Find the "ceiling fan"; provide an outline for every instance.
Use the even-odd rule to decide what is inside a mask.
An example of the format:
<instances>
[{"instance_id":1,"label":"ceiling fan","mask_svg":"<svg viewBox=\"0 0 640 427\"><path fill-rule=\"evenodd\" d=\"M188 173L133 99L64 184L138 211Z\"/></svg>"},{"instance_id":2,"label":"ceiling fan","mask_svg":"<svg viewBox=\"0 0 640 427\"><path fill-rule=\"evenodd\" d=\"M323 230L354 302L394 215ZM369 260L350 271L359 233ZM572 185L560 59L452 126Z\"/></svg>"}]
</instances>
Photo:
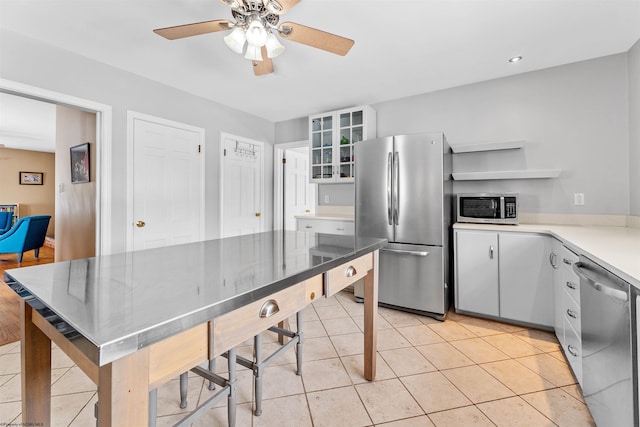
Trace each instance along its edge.
<instances>
[{"instance_id":1,"label":"ceiling fan","mask_svg":"<svg viewBox=\"0 0 640 427\"><path fill-rule=\"evenodd\" d=\"M274 33L285 39L310 46L343 56L347 54L355 42L350 39L292 22L286 22L279 25L280 15L286 12L301 0L220 0L230 7L234 20L214 20L157 29L153 30L156 34L170 40L227 30L232 30L224 39L229 48L242 55L246 43L245 58L252 60L255 75L262 75L272 73L273 69L272 59L282 53L285 49L275 36Z\"/></svg>"}]
</instances>

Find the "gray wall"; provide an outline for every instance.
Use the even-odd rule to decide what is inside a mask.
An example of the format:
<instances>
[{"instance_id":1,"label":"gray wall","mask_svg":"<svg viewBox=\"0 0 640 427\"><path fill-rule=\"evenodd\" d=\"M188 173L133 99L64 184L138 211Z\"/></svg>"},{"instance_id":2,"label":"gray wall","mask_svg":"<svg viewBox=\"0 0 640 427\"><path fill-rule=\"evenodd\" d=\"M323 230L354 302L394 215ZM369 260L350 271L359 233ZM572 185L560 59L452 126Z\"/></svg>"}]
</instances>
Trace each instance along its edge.
<instances>
[{"instance_id":1,"label":"gray wall","mask_svg":"<svg viewBox=\"0 0 640 427\"><path fill-rule=\"evenodd\" d=\"M294 142L304 140L308 140L309 126L308 117L302 117L300 118L294 119L283 122L279 122L275 123L275 140L277 143Z\"/></svg>"},{"instance_id":2,"label":"gray wall","mask_svg":"<svg viewBox=\"0 0 640 427\"><path fill-rule=\"evenodd\" d=\"M629 93L629 167L630 173L629 177L630 187L630 214L636 216L640 216L640 39L632 48L629 52L628 59Z\"/></svg>"},{"instance_id":3,"label":"gray wall","mask_svg":"<svg viewBox=\"0 0 640 427\"><path fill-rule=\"evenodd\" d=\"M205 232L207 239L219 236L219 165L220 131L267 142L272 145L274 138L274 123L178 90L104 64L8 31L1 31L0 38L2 45L0 51L0 77L7 79L113 106L113 161L112 206L113 216L112 231L113 251L117 252L125 250L126 204L127 109L204 128L206 161L205 204L206 213ZM265 179L267 183L273 183L273 151L268 144L265 151ZM270 228L272 221L272 184L265 185L266 226Z\"/></svg>"},{"instance_id":4,"label":"gray wall","mask_svg":"<svg viewBox=\"0 0 640 427\"><path fill-rule=\"evenodd\" d=\"M499 191L512 191L521 193L522 212L542 213L629 214L629 146L628 77L627 53L596 59L454 88L372 105L377 112L377 136L434 131L443 131L451 145L520 139L527 141L523 150L456 155L454 159L454 171L529 169L562 169L561 177L554 179L454 182L454 192ZM287 135L286 126L300 128L299 119L277 124L276 135ZM585 193L585 206L573 206L573 193ZM332 193L331 189L323 188L319 194Z\"/></svg>"}]
</instances>

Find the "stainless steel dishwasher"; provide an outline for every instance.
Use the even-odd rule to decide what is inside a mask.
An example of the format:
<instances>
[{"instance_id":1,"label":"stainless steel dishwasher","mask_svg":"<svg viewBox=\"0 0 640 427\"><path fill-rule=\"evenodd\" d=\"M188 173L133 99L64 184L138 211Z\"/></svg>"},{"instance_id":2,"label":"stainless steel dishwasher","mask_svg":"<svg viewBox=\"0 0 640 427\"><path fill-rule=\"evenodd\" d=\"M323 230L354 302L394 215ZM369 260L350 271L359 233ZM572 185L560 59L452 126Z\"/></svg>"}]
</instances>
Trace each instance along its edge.
<instances>
[{"instance_id":1,"label":"stainless steel dishwasher","mask_svg":"<svg viewBox=\"0 0 640 427\"><path fill-rule=\"evenodd\" d=\"M598 426L631 426L638 425L637 400L634 396L633 376L633 338L632 333L630 284L610 272L588 258L581 255L579 262L573 265L573 269L580 278L580 287L583 385L583 394L590 411Z\"/></svg>"}]
</instances>

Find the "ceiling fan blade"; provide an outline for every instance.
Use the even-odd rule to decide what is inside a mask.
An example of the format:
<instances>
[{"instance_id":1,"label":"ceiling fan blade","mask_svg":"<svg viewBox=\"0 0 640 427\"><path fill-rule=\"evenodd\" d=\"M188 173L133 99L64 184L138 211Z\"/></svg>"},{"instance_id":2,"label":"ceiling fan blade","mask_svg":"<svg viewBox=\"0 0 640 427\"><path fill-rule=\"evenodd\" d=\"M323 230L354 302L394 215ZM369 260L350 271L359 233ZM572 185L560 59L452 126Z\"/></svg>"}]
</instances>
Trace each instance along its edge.
<instances>
[{"instance_id":1,"label":"ceiling fan blade","mask_svg":"<svg viewBox=\"0 0 640 427\"><path fill-rule=\"evenodd\" d=\"M261 52L263 59L262 61L252 61L253 68L254 70L254 74L257 76L268 74L273 72L273 64L272 59L267 57L266 47L262 46Z\"/></svg>"},{"instance_id":2,"label":"ceiling fan blade","mask_svg":"<svg viewBox=\"0 0 640 427\"><path fill-rule=\"evenodd\" d=\"M280 34L283 38L337 54L342 56L346 55L354 44L353 40L320 30L291 22L285 22L280 27Z\"/></svg>"},{"instance_id":3,"label":"ceiling fan blade","mask_svg":"<svg viewBox=\"0 0 640 427\"><path fill-rule=\"evenodd\" d=\"M213 20L201 22L157 29L154 29L153 32L167 39L171 40L215 32L227 30L230 28L230 22L226 20Z\"/></svg>"}]
</instances>

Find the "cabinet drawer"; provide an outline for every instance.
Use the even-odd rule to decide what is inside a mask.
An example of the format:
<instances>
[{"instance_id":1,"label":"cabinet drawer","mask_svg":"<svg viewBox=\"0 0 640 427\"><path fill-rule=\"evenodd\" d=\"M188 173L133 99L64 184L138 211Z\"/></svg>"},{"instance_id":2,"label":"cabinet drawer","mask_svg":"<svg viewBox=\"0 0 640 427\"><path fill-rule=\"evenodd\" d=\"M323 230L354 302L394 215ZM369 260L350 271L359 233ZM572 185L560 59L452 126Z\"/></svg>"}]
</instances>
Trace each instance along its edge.
<instances>
[{"instance_id":1,"label":"cabinet drawer","mask_svg":"<svg viewBox=\"0 0 640 427\"><path fill-rule=\"evenodd\" d=\"M574 263L578 262L579 258L577 255L567 248L563 246L561 252L560 259L560 263L562 274L563 287L580 306L580 282L579 278L572 269Z\"/></svg>"},{"instance_id":2,"label":"cabinet drawer","mask_svg":"<svg viewBox=\"0 0 640 427\"><path fill-rule=\"evenodd\" d=\"M213 356L217 356L250 338L266 330L270 327L294 314L305 307L311 300L312 291L316 300L322 293L322 275L317 275L312 278L283 290L243 307L213 319L214 337L214 343ZM264 306L277 304L277 311L267 317L260 317Z\"/></svg>"},{"instance_id":3,"label":"cabinet drawer","mask_svg":"<svg viewBox=\"0 0 640 427\"><path fill-rule=\"evenodd\" d=\"M563 297L563 314L568 323L569 323L580 337L581 332L580 307L570 294L565 290Z\"/></svg>"},{"instance_id":4,"label":"cabinet drawer","mask_svg":"<svg viewBox=\"0 0 640 427\"><path fill-rule=\"evenodd\" d=\"M326 296L329 297L366 276L369 270L373 268L373 254L367 254L335 268L325 273L325 282Z\"/></svg>"},{"instance_id":5,"label":"cabinet drawer","mask_svg":"<svg viewBox=\"0 0 640 427\"><path fill-rule=\"evenodd\" d=\"M297 229L300 231L307 231L321 233L343 235L353 235L355 230L354 222L350 221L334 220L306 219L297 218Z\"/></svg>"},{"instance_id":6,"label":"cabinet drawer","mask_svg":"<svg viewBox=\"0 0 640 427\"><path fill-rule=\"evenodd\" d=\"M564 275L563 286L566 293L571 296L571 297L576 303L579 308L580 304L580 285L579 280L576 280L572 277L567 276L569 275Z\"/></svg>"},{"instance_id":7,"label":"cabinet drawer","mask_svg":"<svg viewBox=\"0 0 640 427\"><path fill-rule=\"evenodd\" d=\"M568 321L565 315L565 341L563 349L565 355L579 384L582 385L582 365L581 352L582 350L581 341L578 334L571 326Z\"/></svg>"},{"instance_id":8,"label":"cabinet drawer","mask_svg":"<svg viewBox=\"0 0 640 427\"><path fill-rule=\"evenodd\" d=\"M309 280L305 281L305 306L319 299L323 294L323 281L321 275Z\"/></svg>"}]
</instances>

